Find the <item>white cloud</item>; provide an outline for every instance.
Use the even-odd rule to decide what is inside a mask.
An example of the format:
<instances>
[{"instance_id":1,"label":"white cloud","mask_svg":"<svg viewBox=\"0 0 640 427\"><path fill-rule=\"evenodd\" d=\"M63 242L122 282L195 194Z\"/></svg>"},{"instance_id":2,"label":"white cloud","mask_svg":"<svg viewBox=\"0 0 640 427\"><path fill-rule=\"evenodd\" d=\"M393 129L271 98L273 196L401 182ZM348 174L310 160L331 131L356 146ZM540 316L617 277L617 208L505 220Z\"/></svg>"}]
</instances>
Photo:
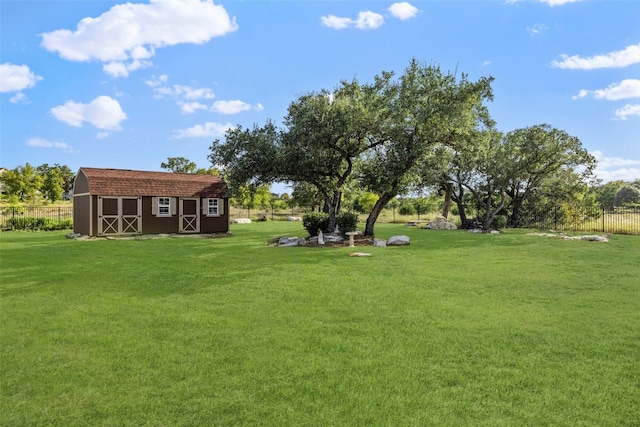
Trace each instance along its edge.
<instances>
[{"instance_id":1,"label":"white cloud","mask_svg":"<svg viewBox=\"0 0 640 427\"><path fill-rule=\"evenodd\" d=\"M163 74L157 77L153 74L150 80L146 80L145 83L150 87L154 88L161 85L166 84L168 81L168 76L165 74Z\"/></svg>"},{"instance_id":2,"label":"white cloud","mask_svg":"<svg viewBox=\"0 0 640 427\"><path fill-rule=\"evenodd\" d=\"M127 76L129 72L151 65L149 59L154 56L157 48L185 43L202 44L214 38L238 29L235 18L231 19L223 6L215 5L212 0L150 0L149 4L135 3L127 3L114 6L106 12L96 18L86 17L77 24L75 31L64 29L42 34L42 46L49 51L57 53L64 59L81 62L96 61L105 63L104 71L115 77Z\"/></svg>"},{"instance_id":3,"label":"white cloud","mask_svg":"<svg viewBox=\"0 0 640 427\"><path fill-rule=\"evenodd\" d=\"M154 75L151 80L145 82L146 84L153 88L155 97L160 99L166 97L171 97L175 99L180 109L183 114L192 114L199 110L207 110L208 107L200 102L199 100L215 98L215 95L211 89L207 88L196 88L185 85L161 86L168 81L167 75L161 75L158 79Z\"/></svg>"},{"instance_id":4,"label":"white cloud","mask_svg":"<svg viewBox=\"0 0 640 427\"><path fill-rule=\"evenodd\" d=\"M548 4L549 5L553 7L553 6L557 6L575 2L582 1L583 0L538 0L539 2ZM525 0L506 0L507 5L508 4L513 4L518 3L523 1Z\"/></svg>"},{"instance_id":5,"label":"white cloud","mask_svg":"<svg viewBox=\"0 0 640 427\"><path fill-rule=\"evenodd\" d=\"M0 93L13 92L18 92L35 86L36 82L42 80L43 78L35 74L25 65L16 65L9 63L0 64Z\"/></svg>"},{"instance_id":6,"label":"white cloud","mask_svg":"<svg viewBox=\"0 0 640 427\"><path fill-rule=\"evenodd\" d=\"M539 0L542 2L551 5L549 6L554 6L563 5L569 3L577 2L583 0Z\"/></svg>"},{"instance_id":7,"label":"white cloud","mask_svg":"<svg viewBox=\"0 0 640 427\"><path fill-rule=\"evenodd\" d=\"M345 18L330 15L321 17L322 24L328 27L336 29L343 29L349 27L354 27L360 29L374 29L378 28L384 24L384 18L382 15L369 11L363 11L358 14L357 19Z\"/></svg>"},{"instance_id":8,"label":"white cloud","mask_svg":"<svg viewBox=\"0 0 640 427\"><path fill-rule=\"evenodd\" d=\"M222 100L220 101L215 101L211 108L211 111L219 113L228 115L232 114L236 114L245 111L254 110L259 111L263 110L263 106L260 103L253 105L246 103L240 100L234 100L226 101Z\"/></svg>"},{"instance_id":9,"label":"white cloud","mask_svg":"<svg viewBox=\"0 0 640 427\"><path fill-rule=\"evenodd\" d=\"M580 69L587 70L603 68L620 68L635 64L640 62L640 43L635 45L631 45L622 50L608 53L607 54L584 58L578 55L570 56L565 54L560 55L561 61L555 60L551 62L551 66L564 69Z\"/></svg>"},{"instance_id":10,"label":"white cloud","mask_svg":"<svg viewBox=\"0 0 640 427\"><path fill-rule=\"evenodd\" d=\"M108 137L109 136L109 132L99 132L96 136L97 139L104 139Z\"/></svg>"},{"instance_id":11,"label":"white cloud","mask_svg":"<svg viewBox=\"0 0 640 427\"><path fill-rule=\"evenodd\" d=\"M83 122L89 123L99 129L106 130L121 130L120 122L127 119L127 117L117 100L107 96L99 96L88 104L69 101L62 105L52 108L51 111L55 118L74 127L81 127Z\"/></svg>"},{"instance_id":12,"label":"white cloud","mask_svg":"<svg viewBox=\"0 0 640 427\"><path fill-rule=\"evenodd\" d=\"M616 117L621 120L625 120L631 116L640 116L640 104L627 104L620 108L615 111Z\"/></svg>"},{"instance_id":13,"label":"white cloud","mask_svg":"<svg viewBox=\"0 0 640 427\"><path fill-rule=\"evenodd\" d=\"M144 61L134 60L128 63L118 62L111 62L104 65L102 70L114 77L128 77L130 71L133 71L151 66L153 64L149 61Z\"/></svg>"},{"instance_id":14,"label":"white cloud","mask_svg":"<svg viewBox=\"0 0 640 427\"><path fill-rule=\"evenodd\" d=\"M51 142L45 139L41 138L30 138L26 143L28 146L40 148L48 148L59 149L69 153L75 152L75 150L65 142Z\"/></svg>"},{"instance_id":15,"label":"white cloud","mask_svg":"<svg viewBox=\"0 0 640 427\"><path fill-rule=\"evenodd\" d=\"M542 24L535 24L531 27L527 27L526 29L529 33L530 35L534 36L539 34L542 32L547 30L548 28L546 25Z\"/></svg>"},{"instance_id":16,"label":"white cloud","mask_svg":"<svg viewBox=\"0 0 640 427\"><path fill-rule=\"evenodd\" d=\"M177 102L180 107L182 113L185 114L190 114L194 113L199 110L206 110L207 106L196 101L194 102Z\"/></svg>"},{"instance_id":17,"label":"white cloud","mask_svg":"<svg viewBox=\"0 0 640 427\"><path fill-rule=\"evenodd\" d=\"M388 9L392 16L402 20L406 20L412 18L416 16L419 10L408 2L398 2L400 3L395 3L391 5Z\"/></svg>"},{"instance_id":18,"label":"white cloud","mask_svg":"<svg viewBox=\"0 0 640 427\"><path fill-rule=\"evenodd\" d=\"M154 92L159 99L165 96L170 96L175 98L193 101L200 99L213 99L215 96L212 90L208 88L194 88L190 86L182 85L174 85L170 87L168 86L158 87L154 88Z\"/></svg>"},{"instance_id":19,"label":"white cloud","mask_svg":"<svg viewBox=\"0 0 640 427\"><path fill-rule=\"evenodd\" d=\"M350 26L353 21L349 18L338 17L333 15L327 15L329 16L324 16L320 18L323 25L331 28L338 29L342 29L346 28Z\"/></svg>"},{"instance_id":20,"label":"white cloud","mask_svg":"<svg viewBox=\"0 0 640 427\"><path fill-rule=\"evenodd\" d=\"M592 153L598 162L595 174L605 182L617 180L632 181L640 178L640 160L625 159L618 157L609 157L600 151L594 151Z\"/></svg>"},{"instance_id":21,"label":"white cloud","mask_svg":"<svg viewBox=\"0 0 640 427\"><path fill-rule=\"evenodd\" d=\"M226 130L234 126L230 123L223 124L212 122L207 122L203 125L196 125L192 127L184 129L174 130L173 134L173 138L177 139L190 138L217 137L224 136Z\"/></svg>"},{"instance_id":22,"label":"white cloud","mask_svg":"<svg viewBox=\"0 0 640 427\"><path fill-rule=\"evenodd\" d=\"M21 92L18 92L10 98L10 102L15 104L17 103L21 103L25 104L29 103L28 97Z\"/></svg>"},{"instance_id":23,"label":"white cloud","mask_svg":"<svg viewBox=\"0 0 640 427\"><path fill-rule=\"evenodd\" d=\"M490 60L486 60L484 61L483 61L481 65L484 67L484 66L488 66L491 65L491 61Z\"/></svg>"},{"instance_id":24,"label":"white cloud","mask_svg":"<svg viewBox=\"0 0 640 427\"><path fill-rule=\"evenodd\" d=\"M616 100L632 98L640 98L640 79L626 79L618 83L613 83L606 88L593 91L582 89L573 99L582 98L591 95L596 99L604 99L612 101Z\"/></svg>"}]
</instances>

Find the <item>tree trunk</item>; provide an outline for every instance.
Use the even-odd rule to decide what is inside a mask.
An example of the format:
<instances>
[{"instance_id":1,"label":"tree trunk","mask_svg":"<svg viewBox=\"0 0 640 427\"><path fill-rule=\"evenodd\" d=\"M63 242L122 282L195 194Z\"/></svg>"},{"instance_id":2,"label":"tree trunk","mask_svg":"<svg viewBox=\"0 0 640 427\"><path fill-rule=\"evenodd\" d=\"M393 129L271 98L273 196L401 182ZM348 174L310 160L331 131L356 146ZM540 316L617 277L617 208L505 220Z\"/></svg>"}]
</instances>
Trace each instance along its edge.
<instances>
[{"instance_id":1,"label":"tree trunk","mask_svg":"<svg viewBox=\"0 0 640 427\"><path fill-rule=\"evenodd\" d=\"M331 199L328 204L329 223L328 225L329 231L333 232L335 230L336 222L336 217L339 212L340 203L342 192L338 191L333 194Z\"/></svg>"},{"instance_id":2,"label":"tree trunk","mask_svg":"<svg viewBox=\"0 0 640 427\"><path fill-rule=\"evenodd\" d=\"M449 210L451 202L452 190L452 184L448 182L444 186L444 191L445 189L443 208L442 215L444 218L448 218Z\"/></svg>"},{"instance_id":3,"label":"tree trunk","mask_svg":"<svg viewBox=\"0 0 640 427\"><path fill-rule=\"evenodd\" d=\"M508 224L511 227L517 227L521 221L520 215L522 208L523 200L518 197L512 197L511 205L512 209L511 213L509 217Z\"/></svg>"},{"instance_id":4,"label":"tree trunk","mask_svg":"<svg viewBox=\"0 0 640 427\"><path fill-rule=\"evenodd\" d=\"M377 219L382 210L387 204L390 201L395 197L395 194L388 193L384 193L377 201L374 206L372 210L367 218L365 230L364 235L374 237L374 226Z\"/></svg>"},{"instance_id":5,"label":"tree trunk","mask_svg":"<svg viewBox=\"0 0 640 427\"><path fill-rule=\"evenodd\" d=\"M496 215L504 208L506 200L504 192L501 192L500 196L501 198L500 204L494 209L492 205L492 200L490 192L487 197L486 209L483 221L483 232L490 232L492 223Z\"/></svg>"},{"instance_id":6,"label":"tree trunk","mask_svg":"<svg viewBox=\"0 0 640 427\"><path fill-rule=\"evenodd\" d=\"M464 200L464 190L460 185L458 192L454 196L452 193L452 199L456 204L458 208L458 213L460 221L462 228L467 228L467 217L465 208L463 200Z\"/></svg>"}]
</instances>

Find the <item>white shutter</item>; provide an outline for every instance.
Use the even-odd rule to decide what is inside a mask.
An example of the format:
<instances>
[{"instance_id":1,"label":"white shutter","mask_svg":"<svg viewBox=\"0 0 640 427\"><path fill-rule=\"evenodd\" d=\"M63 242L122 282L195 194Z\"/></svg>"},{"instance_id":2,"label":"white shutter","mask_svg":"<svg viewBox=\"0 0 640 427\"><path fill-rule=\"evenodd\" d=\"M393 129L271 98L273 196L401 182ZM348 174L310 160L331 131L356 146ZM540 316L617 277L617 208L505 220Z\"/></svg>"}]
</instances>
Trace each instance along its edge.
<instances>
[{"instance_id":1,"label":"white shutter","mask_svg":"<svg viewBox=\"0 0 640 427\"><path fill-rule=\"evenodd\" d=\"M157 197L153 197L152 200L152 215L157 215L158 209L158 199Z\"/></svg>"},{"instance_id":2,"label":"white shutter","mask_svg":"<svg viewBox=\"0 0 640 427\"><path fill-rule=\"evenodd\" d=\"M172 197L168 200L170 200L170 211L171 215L176 215L177 213L177 208L176 199L173 197Z\"/></svg>"},{"instance_id":3,"label":"white shutter","mask_svg":"<svg viewBox=\"0 0 640 427\"><path fill-rule=\"evenodd\" d=\"M221 217L224 213L224 199L218 199L218 213Z\"/></svg>"},{"instance_id":4,"label":"white shutter","mask_svg":"<svg viewBox=\"0 0 640 427\"><path fill-rule=\"evenodd\" d=\"M202 209L202 214L206 216L208 213L208 203L209 199L208 198L204 198L203 200Z\"/></svg>"}]
</instances>

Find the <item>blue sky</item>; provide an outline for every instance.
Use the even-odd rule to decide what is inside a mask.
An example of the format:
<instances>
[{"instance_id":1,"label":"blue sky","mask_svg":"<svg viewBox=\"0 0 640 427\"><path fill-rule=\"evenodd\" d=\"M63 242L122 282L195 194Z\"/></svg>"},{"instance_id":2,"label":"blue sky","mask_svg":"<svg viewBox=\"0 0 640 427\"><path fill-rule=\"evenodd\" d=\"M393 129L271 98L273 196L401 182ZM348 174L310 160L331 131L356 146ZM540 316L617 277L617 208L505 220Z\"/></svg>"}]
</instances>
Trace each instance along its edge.
<instances>
[{"instance_id":1,"label":"blue sky","mask_svg":"<svg viewBox=\"0 0 640 427\"><path fill-rule=\"evenodd\" d=\"M599 160L598 176L605 181L640 179L640 1L569 0L381 1L246 0L242 1L174 0L131 1L71 0L0 0L0 143L0 167L13 168L28 162L33 165L60 163L76 171L80 166L157 170L168 157L183 156L206 168L210 144L230 126L263 124L268 118L280 123L290 102L305 92L335 88L342 79L369 82L383 70L401 73L411 58L468 74L471 79L492 75L495 100L488 107L502 132L546 122L577 137Z\"/></svg>"}]
</instances>

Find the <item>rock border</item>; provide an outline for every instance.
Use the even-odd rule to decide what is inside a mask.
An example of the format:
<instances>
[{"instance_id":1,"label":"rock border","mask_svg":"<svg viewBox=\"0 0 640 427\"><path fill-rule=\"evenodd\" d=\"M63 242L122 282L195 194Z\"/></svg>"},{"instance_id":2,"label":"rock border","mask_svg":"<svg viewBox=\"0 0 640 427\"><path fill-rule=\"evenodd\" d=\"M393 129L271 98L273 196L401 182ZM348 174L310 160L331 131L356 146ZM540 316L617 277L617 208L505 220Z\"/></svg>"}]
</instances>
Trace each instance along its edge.
<instances>
[{"instance_id":1,"label":"rock border","mask_svg":"<svg viewBox=\"0 0 640 427\"><path fill-rule=\"evenodd\" d=\"M554 233L527 233L527 235L543 237L560 239L561 240L575 240L586 241L605 242L609 242L609 235L602 236L598 235L587 235L569 236L563 233L558 234Z\"/></svg>"}]
</instances>

